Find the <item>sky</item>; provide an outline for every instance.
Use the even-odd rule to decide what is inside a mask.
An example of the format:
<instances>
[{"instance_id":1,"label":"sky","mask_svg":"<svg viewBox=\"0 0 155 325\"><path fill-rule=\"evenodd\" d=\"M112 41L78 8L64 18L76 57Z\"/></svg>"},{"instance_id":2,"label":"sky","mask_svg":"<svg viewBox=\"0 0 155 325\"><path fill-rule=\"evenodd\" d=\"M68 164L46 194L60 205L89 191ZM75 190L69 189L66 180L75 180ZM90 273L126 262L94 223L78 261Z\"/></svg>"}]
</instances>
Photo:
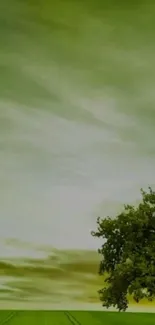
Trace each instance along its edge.
<instances>
[{"instance_id":1,"label":"sky","mask_svg":"<svg viewBox=\"0 0 155 325\"><path fill-rule=\"evenodd\" d=\"M115 215L123 203L134 202L140 197L140 189L155 185L155 146L154 142L155 130L155 70L154 59L155 55L154 34L155 24L154 20L155 6L153 2L137 1L109 1L58 1L54 3L47 0L33 1L7 0L1 5L0 14L0 185L0 256L34 255L38 254L32 245L47 245L61 249L98 249L98 242L89 234L96 226L96 216L104 217L108 214ZM12 238L32 244L30 250L17 252L17 248L9 248L6 241Z\"/></svg>"}]
</instances>

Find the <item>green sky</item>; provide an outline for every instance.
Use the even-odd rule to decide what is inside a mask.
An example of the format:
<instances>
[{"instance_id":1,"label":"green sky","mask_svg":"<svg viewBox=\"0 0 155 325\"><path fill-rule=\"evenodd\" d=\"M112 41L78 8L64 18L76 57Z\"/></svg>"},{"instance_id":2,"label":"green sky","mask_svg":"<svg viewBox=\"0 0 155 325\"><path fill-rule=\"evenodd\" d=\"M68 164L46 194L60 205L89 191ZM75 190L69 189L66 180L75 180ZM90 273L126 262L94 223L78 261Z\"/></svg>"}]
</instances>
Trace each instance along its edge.
<instances>
[{"instance_id":1,"label":"green sky","mask_svg":"<svg viewBox=\"0 0 155 325\"><path fill-rule=\"evenodd\" d=\"M0 182L0 254L1 258L18 257L37 257L39 253L33 245L47 245L61 249L96 249L99 243L90 236L90 232L95 226L97 215L105 216L109 213L113 215L126 202L135 202L139 197L140 187L154 186L155 180L154 166L155 158L155 146L154 142L155 130L155 88L155 44L154 40L155 28L155 1L108 1L48 0L5 0L0 6ZM6 241L9 237L24 241L31 247L25 249L18 246L6 246Z\"/></svg>"}]
</instances>

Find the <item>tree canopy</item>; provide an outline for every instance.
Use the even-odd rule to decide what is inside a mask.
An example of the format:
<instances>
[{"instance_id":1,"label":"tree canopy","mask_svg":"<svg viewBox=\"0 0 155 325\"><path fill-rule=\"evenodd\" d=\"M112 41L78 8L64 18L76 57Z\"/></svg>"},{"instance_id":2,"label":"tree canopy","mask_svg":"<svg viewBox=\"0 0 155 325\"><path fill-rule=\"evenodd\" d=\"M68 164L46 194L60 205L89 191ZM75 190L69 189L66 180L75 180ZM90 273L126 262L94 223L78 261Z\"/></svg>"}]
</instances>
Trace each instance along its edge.
<instances>
[{"instance_id":1,"label":"tree canopy","mask_svg":"<svg viewBox=\"0 0 155 325\"><path fill-rule=\"evenodd\" d=\"M129 205L124 205L124 210L114 218L107 217L103 219L99 218L97 220L97 231L91 233L95 237L99 237L103 238L103 244L98 251L101 256L99 274L104 276L104 287L99 291L99 295L104 307L115 307L120 311L125 311L128 307L128 294L132 295L134 300L138 303L141 299L146 298L151 302L155 297L155 192L149 187L148 193L141 189L142 199L140 204L136 207Z\"/></svg>"}]
</instances>

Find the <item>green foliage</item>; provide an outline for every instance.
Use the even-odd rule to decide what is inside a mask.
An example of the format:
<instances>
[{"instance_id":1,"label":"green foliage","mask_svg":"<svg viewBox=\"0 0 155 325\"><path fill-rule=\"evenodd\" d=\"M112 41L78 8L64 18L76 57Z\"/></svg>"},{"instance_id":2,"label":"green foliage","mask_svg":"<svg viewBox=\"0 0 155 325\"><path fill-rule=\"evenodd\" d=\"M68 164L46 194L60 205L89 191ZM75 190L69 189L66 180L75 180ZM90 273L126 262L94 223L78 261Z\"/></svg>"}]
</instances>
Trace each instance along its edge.
<instances>
[{"instance_id":1,"label":"green foliage","mask_svg":"<svg viewBox=\"0 0 155 325\"><path fill-rule=\"evenodd\" d=\"M99 253L102 257L100 264L99 274L105 277L105 287L99 291L100 299L105 307L109 308L111 306L115 307L120 311L125 311L128 307L128 301L127 297L130 293L136 302L139 302L141 299L146 298L151 302L155 297L155 192L149 187L148 193L141 189L142 199L141 203L136 207L129 205L124 205L124 211L113 219L107 217L104 219L97 218L97 231L92 233L93 236L103 238L103 244L99 250Z\"/></svg>"}]
</instances>

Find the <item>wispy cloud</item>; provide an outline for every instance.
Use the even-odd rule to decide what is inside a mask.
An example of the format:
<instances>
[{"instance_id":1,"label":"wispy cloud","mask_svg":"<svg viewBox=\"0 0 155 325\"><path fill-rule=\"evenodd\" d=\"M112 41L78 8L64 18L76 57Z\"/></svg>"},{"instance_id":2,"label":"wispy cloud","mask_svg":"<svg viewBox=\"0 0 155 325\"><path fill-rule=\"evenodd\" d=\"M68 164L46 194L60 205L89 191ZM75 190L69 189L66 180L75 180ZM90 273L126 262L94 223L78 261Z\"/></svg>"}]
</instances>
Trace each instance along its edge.
<instances>
[{"instance_id":1,"label":"wispy cloud","mask_svg":"<svg viewBox=\"0 0 155 325\"><path fill-rule=\"evenodd\" d=\"M51 245L58 248L96 249L98 245L90 235L90 231L95 227L97 213L104 215L114 212L127 202L135 202L139 197L139 188L155 184L154 171L155 150L154 145L154 74L154 4L146 7L143 2L135 7L127 2L117 4L93 3L73 1L57 1L54 5L47 1L42 1L38 4L7 0L1 9L0 16L1 29L0 34L2 40L0 52L0 175L1 182L0 193L0 236L4 238L14 238L37 244ZM43 253L29 247L24 251L23 246L18 256L23 253L23 258L37 256L44 259ZM17 246L12 242L10 248L0 247L3 256L17 256Z\"/></svg>"}]
</instances>

